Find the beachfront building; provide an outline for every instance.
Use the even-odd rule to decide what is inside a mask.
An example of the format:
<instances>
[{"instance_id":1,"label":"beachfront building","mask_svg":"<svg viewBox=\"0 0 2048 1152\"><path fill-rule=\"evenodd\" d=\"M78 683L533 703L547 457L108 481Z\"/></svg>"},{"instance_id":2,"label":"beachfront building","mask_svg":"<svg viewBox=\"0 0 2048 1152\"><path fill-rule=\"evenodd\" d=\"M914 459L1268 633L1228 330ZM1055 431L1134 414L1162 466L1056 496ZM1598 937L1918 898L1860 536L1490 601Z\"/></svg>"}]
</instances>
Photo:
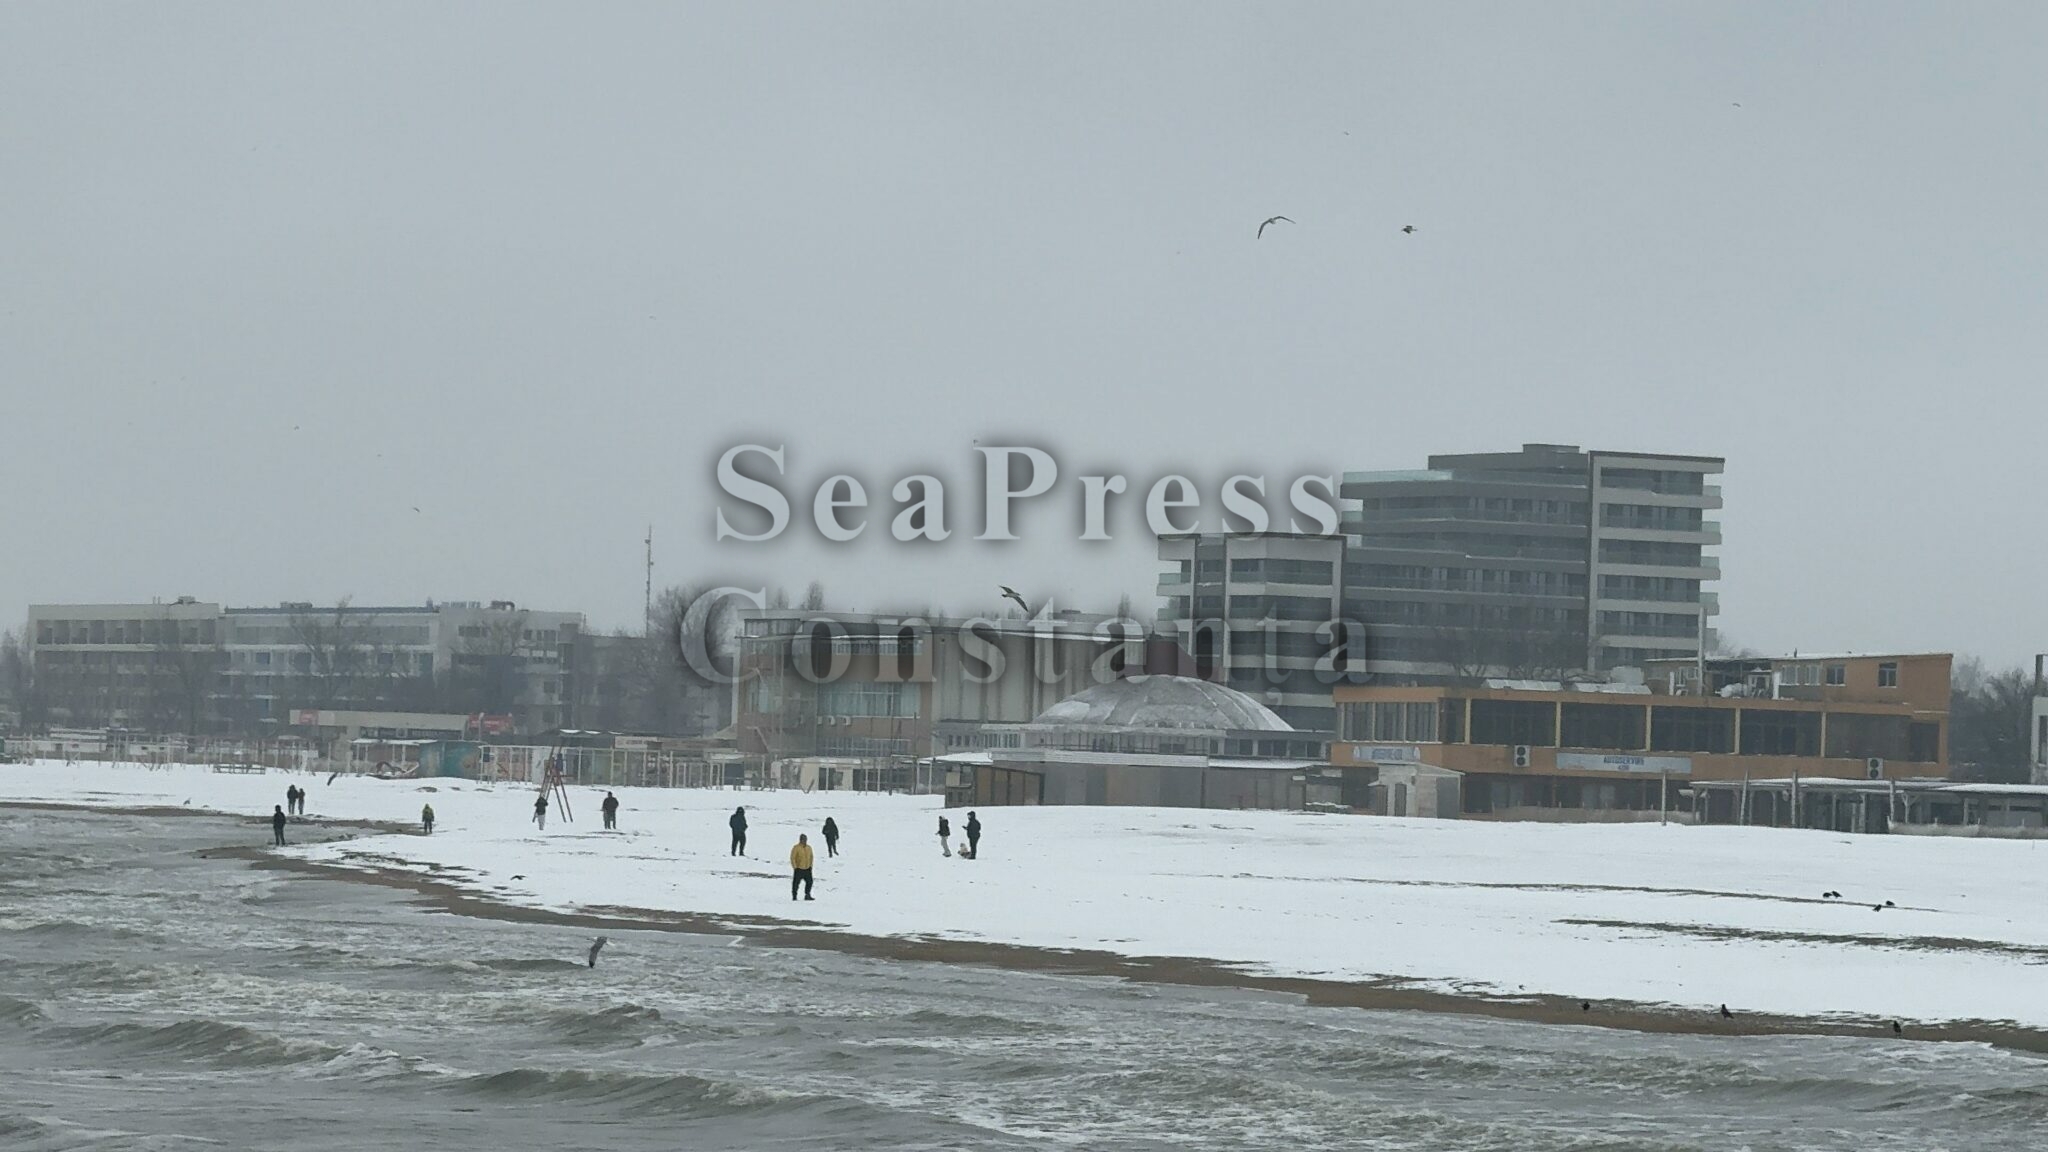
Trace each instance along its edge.
<instances>
[{"instance_id":1,"label":"beachfront building","mask_svg":"<svg viewBox=\"0 0 2048 1152\"><path fill-rule=\"evenodd\" d=\"M1047 619L929 619L905 615L768 609L741 611L734 730L739 749L765 771L778 762L831 760L830 769L871 779L912 780L916 760L978 746L984 727L1022 724L1073 693L1144 665L1147 639L1134 631L1128 637L1112 618L1066 612Z\"/></svg>"},{"instance_id":2,"label":"beachfront building","mask_svg":"<svg viewBox=\"0 0 2048 1152\"><path fill-rule=\"evenodd\" d=\"M1168 675L1135 675L1087 688L1055 704L1016 729L1016 744L938 757L950 771L949 805L1113 805L1238 809L1295 809L1341 806L1343 774L1330 768L1323 734L1299 731L1249 694L1199 678Z\"/></svg>"},{"instance_id":3,"label":"beachfront building","mask_svg":"<svg viewBox=\"0 0 2048 1152\"><path fill-rule=\"evenodd\" d=\"M1167 536L1159 541L1161 622L1187 633L1191 653L1222 663L1226 683L1255 695L1300 728L1333 729L1329 687L1371 673L1377 682L1444 683L1488 678L1557 679L1698 656L1712 636L1721 526L1708 516L1721 506L1719 458L1528 444L1516 452L1431 456L1424 470L1345 473L1339 490L1346 507L1337 535Z\"/></svg>"},{"instance_id":4,"label":"beachfront building","mask_svg":"<svg viewBox=\"0 0 2048 1152\"><path fill-rule=\"evenodd\" d=\"M26 644L48 723L80 727L130 727L158 732L275 734L302 710L456 711L510 716L517 732L539 732L571 720L577 640L586 627L581 613L529 610L507 601L455 601L403 607L285 602L273 607L225 608L182 596L168 603L35 605L29 610Z\"/></svg>"},{"instance_id":5,"label":"beachfront building","mask_svg":"<svg viewBox=\"0 0 2048 1152\"><path fill-rule=\"evenodd\" d=\"M1335 722L1329 691L1340 675L1363 674L1364 642L1350 643L1342 595L1346 542L1342 536L1267 533L1254 535L1189 534L1160 537L1157 553L1164 567L1156 590L1162 601L1158 626L1184 637L1183 644L1207 676L1256 699L1297 729L1329 733Z\"/></svg>"},{"instance_id":6,"label":"beachfront building","mask_svg":"<svg viewBox=\"0 0 2048 1152\"><path fill-rule=\"evenodd\" d=\"M1704 662L1704 691L1697 659L1688 678L1677 663L1651 666L1658 674L1644 684L1493 680L1461 686L1339 686L1335 691L1339 727L1330 762L1367 781L1378 780L1380 766L1423 764L1458 773L1461 815L1529 819L1652 819L1688 804L1690 782L1803 777L1877 781L1947 776L1949 654Z\"/></svg>"}]
</instances>

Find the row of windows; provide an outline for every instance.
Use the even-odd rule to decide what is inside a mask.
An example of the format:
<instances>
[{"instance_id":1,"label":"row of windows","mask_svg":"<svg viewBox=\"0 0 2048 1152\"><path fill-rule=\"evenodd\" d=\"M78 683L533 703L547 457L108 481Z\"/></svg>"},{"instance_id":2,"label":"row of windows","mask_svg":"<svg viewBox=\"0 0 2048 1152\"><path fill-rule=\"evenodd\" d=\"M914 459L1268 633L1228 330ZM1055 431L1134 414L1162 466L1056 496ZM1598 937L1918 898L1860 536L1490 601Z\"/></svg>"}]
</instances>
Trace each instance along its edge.
<instances>
[{"instance_id":1,"label":"row of windows","mask_svg":"<svg viewBox=\"0 0 2048 1152\"><path fill-rule=\"evenodd\" d=\"M1703 525L1703 512L1697 508L1615 504L1601 505L1601 525L1611 527L1669 531L1700 531Z\"/></svg>"},{"instance_id":2,"label":"row of windows","mask_svg":"<svg viewBox=\"0 0 2048 1152\"><path fill-rule=\"evenodd\" d=\"M1438 739L1440 709L1438 702L1367 702L1342 704L1338 710L1338 738L1343 740L1408 743L1435 743Z\"/></svg>"},{"instance_id":3,"label":"row of windows","mask_svg":"<svg viewBox=\"0 0 2048 1152\"><path fill-rule=\"evenodd\" d=\"M921 714L922 686L912 682L840 681L820 685L817 690L818 715L903 718L915 718Z\"/></svg>"},{"instance_id":4,"label":"row of windows","mask_svg":"<svg viewBox=\"0 0 2048 1152\"><path fill-rule=\"evenodd\" d=\"M212 645L217 640L216 620L181 621L166 619L130 619L126 620L46 620L37 622L37 645L81 645L85 644L152 645L163 644Z\"/></svg>"},{"instance_id":5,"label":"row of windows","mask_svg":"<svg viewBox=\"0 0 2048 1152\"><path fill-rule=\"evenodd\" d=\"M1556 499L1433 495L1418 496L1367 497L1361 501L1361 511L1397 514L1397 518L1451 518L1503 522L1520 522L1554 524L1586 524L1588 507L1584 502Z\"/></svg>"},{"instance_id":6,"label":"row of windows","mask_svg":"<svg viewBox=\"0 0 2048 1152\"><path fill-rule=\"evenodd\" d=\"M1321 621L1329 619L1332 613L1330 600L1314 597L1274 596L1232 596L1230 600L1230 617L1235 620L1256 620L1268 618L1295 621Z\"/></svg>"},{"instance_id":7,"label":"row of windows","mask_svg":"<svg viewBox=\"0 0 2048 1152\"><path fill-rule=\"evenodd\" d=\"M1698 635L1702 620L1697 616L1666 613L1615 611L1602 611L1599 618L1602 634L1613 635L1690 638Z\"/></svg>"},{"instance_id":8,"label":"row of windows","mask_svg":"<svg viewBox=\"0 0 2048 1152\"><path fill-rule=\"evenodd\" d=\"M1474 700L1470 702L1470 743L1656 752L1736 753L1738 716L1735 709L1660 705L1647 708L1631 705L1561 704L1539 701ZM1939 760L1940 722L1914 722L1905 717L1830 712L1824 724L1819 714L1745 708L1740 714L1741 755L1793 755L1856 759L1873 757L1914 762L1933 762Z\"/></svg>"},{"instance_id":9,"label":"row of windows","mask_svg":"<svg viewBox=\"0 0 2048 1152\"><path fill-rule=\"evenodd\" d=\"M1526 560L1584 561L1587 550L1586 540L1579 537L1513 535L1501 532L1429 532L1397 530L1390 527L1376 527L1369 538L1373 548L1442 552L1471 556L1511 557Z\"/></svg>"},{"instance_id":10,"label":"row of windows","mask_svg":"<svg viewBox=\"0 0 2048 1152\"><path fill-rule=\"evenodd\" d=\"M1599 559L1607 563L1654 565L1670 567L1698 567L1702 557L1701 545L1655 541L1647 541L1603 538L1600 542Z\"/></svg>"},{"instance_id":11,"label":"row of windows","mask_svg":"<svg viewBox=\"0 0 2048 1152\"><path fill-rule=\"evenodd\" d=\"M1600 472L1601 487L1655 492L1664 494L1699 495L1704 493L1705 474L1697 471L1620 468L1603 468Z\"/></svg>"},{"instance_id":12,"label":"row of windows","mask_svg":"<svg viewBox=\"0 0 2048 1152\"><path fill-rule=\"evenodd\" d=\"M1332 562L1281 558L1243 558L1231 560L1231 579L1236 580L1317 585L1330 585L1333 581L1334 566Z\"/></svg>"},{"instance_id":13,"label":"row of windows","mask_svg":"<svg viewBox=\"0 0 2048 1152\"><path fill-rule=\"evenodd\" d=\"M1657 601L1699 603L1701 586L1699 580L1668 577L1602 574L1599 581L1600 597L1611 600Z\"/></svg>"},{"instance_id":14,"label":"row of windows","mask_svg":"<svg viewBox=\"0 0 2048 1152\"><path fill-rule=\"evenodd\" d=\"M1346 571L1346 584L1351 587L1388 588L1582 597L1586 588L1585 575L1579 573L1441 566L1378 564L1361 564Z\"/></svg>"}]
</instances>

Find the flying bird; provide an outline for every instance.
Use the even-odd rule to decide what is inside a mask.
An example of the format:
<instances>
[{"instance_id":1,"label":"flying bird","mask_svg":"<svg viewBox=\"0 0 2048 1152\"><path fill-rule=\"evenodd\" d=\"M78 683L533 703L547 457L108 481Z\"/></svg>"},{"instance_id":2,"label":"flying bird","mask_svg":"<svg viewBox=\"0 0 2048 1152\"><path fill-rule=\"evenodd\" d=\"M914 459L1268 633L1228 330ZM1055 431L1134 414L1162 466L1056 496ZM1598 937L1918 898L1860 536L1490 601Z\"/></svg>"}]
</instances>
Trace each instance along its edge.
<instances>
[{"instance_id":1,"label":"flying bird","mask_svg":"<svg viewBox=\"0 0 2048 1152\"><path fill-rule=\"evenodd\" d=\"M1405 226L1400 230L1405 234L1414 234L1417 230L1415 226L1411 224Z\"/></svg>"},{"instance_id":2,"label":"flying bird","mask_svg":"<svg viewBox=\"0 0 2048 1152\"><path fill-rule=\"evenodd\" d=\"M1002 596L1014 602L1024 612L1027 617L1032 613L1025 600L1013 589L1008 586L999 586Z\"/></svg>"},{"instance_id":3,"label":"flying bird","mask_svg":"<svg viewBox=\"0 0 2048 1152\"><path fill-rule=\"evenodd\" d=\"M412 510L416 513L419 513L421 510L419 506L412 506Z\"/></svg>"},{"instance_id":4,"label":"flying bird","mask_svg":"<svg viewBox=\"0 0 2048 1152\"><path fill-rule=\"evenodd\" d=\"M590 947L587 958L587 965L594 969L599 953L607 943L608 937L600 935Z\"/></svg>"},{"instance_id":5,"label":"flying bird","mask_svg":"<svg viewBox=\"0 0 2048 1152\"><path fill-rule=\"evenodd\" d=\"M1259 226L1255 238L1262 238L1264 228L1276 222L1286 222L1291 224L1296 223L1289 218L1279 215L1264 220Z\"/></svg>"}]
</instances>

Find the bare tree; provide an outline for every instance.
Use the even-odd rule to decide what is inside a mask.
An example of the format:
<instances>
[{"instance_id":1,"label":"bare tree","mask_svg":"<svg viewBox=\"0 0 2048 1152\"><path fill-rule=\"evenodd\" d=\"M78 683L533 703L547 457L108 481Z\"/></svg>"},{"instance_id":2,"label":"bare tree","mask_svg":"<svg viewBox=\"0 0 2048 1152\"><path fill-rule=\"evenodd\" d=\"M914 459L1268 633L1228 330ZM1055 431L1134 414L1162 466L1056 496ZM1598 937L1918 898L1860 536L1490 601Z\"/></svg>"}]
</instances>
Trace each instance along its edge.
<instances>
[{"instance_id":1,"label":"bare tree","mask_svg":"<svg viewBox=\"0 0 2048 1152\"><path fill-rule=\"evenodd\" d=\"M199 734L204 726L208 702L217 685L225 654L221 647L200 635L198 622L176 620L167 613L158 623L149 658L149 721L159 731Z\"/></svg>"},{"instance_id":2,"label":"bare tree","mask_svg":"<svg viewBox=\"0 0 2048 1152\"><path fill-rule=\"evenodd\" d=\"M1966 657L1955 662L1952 672L1950 755L1956 776L1999 782L2026 782L2030 777L2032 750L2030 736L2034 691L2032 672L2016 667L1990 672L1979 657Z\"/></svg>"},{"instance_id":3,"label":"bare tree","mask_svg":"<svg viewBox=\"0 0 2048 1152\"><path fill-rule=\"evenodd\" d=\"M40 731L46 722L42 697L31 655L15 632L0 633L0 697L10 705L21 727L29 732Z\"/></svg>"},{"instance_id":4,"label":"bare tree","mask_svg":"<svg viewBox=\"0 0 2048 1152\"><path fill-rule=\"evenodd\" d=\"M328 709L365 702L364 682L374 674L375 664L371 641L373 622L368 616L351 611L348 598L341 598L330 613L305 611L291 616L288 627L299 650L293 654L295 688L300 706Z\"/></svg>"},{"instance_id":5,"label":"bare tree","mask_svg":"<svg viewBox=\"0 0 2048 1152\"><path fill-rule=\"evenodd\" d=\"M799 610L809 612L822 612L826 606L824 587L820 582L813 581L807 587L802 601L799 606Z\"/></svg>"}]
</instances>

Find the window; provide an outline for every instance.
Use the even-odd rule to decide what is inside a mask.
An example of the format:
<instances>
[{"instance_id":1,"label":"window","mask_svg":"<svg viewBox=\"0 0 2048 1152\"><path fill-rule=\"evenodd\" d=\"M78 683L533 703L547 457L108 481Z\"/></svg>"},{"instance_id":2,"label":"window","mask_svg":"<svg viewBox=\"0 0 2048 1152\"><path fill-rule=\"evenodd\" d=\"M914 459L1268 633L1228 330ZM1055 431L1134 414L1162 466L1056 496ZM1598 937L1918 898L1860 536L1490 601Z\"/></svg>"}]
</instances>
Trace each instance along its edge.
<instances>
[{"instance_id":1,"label":"window","mask_svg":"<svg viewBox=\"0 0 2048 1152\"><path fill-rule=\"evenodd\" d=\"M1740 726L1740 753L1747 755L1819 756L1820 752L1821 716L1816 712L1753 708L1742 710Z\"/></svg>"},{"instance_id":2,"label":"window","mask_svg":"<svg viewBox=\"0 0 2048 1152\"><path fill-rule=\"evenodd\" d=\"M1831 712L1826 718L1826 756L1837 758L1861 759L1870 757L1903 760L1908 759L1909 722L1905 717Z\"/></svg>"},{"instance_id":3,"label":"window","mask_svg":"<svg viewBox=\"0 0 2048 1152\"><path fill-rule=\"evenodd\" d=\"M1908 730L1909 760L1921 763L1934 763L1940 760L1941 723L1937 721L1911 723Z\"/></svg>"},{"instance_id":4,"label":"window","mask_svg":"<svg viewBox=\"0 0 2048 1152\"><path fill-rule=\"evenodd\" d=\"M1878 687L1883 688L1894 688L1898 686L1898 664L1894 662L1883 662L1878 665Z\"/></svg>"},{"instance_id":5,"label":"window","mask_svg":"<svg viewBox=\"0 0 2048 1152\"><path fill-rule=\"evenodd\" d=\"M1343 705L1340 716L1343 738L1358 741L1425 743L1437 741L1438 705L1434 702L1367 702Z\"/></svg>"},{"instance_id":6,"label":"window","mask_svg":"<svg viewBox=\"0 0 2048 1152\"><path fill-rule=\"evenodd\" d=\"M1554 746L1556 707L1552 702L1475 699L1470 702L1471 744Z\"/></svg>"},{"instance_id":7,"label":"window","mask_svg":"<svg viewBox=\"0 0 2048 1152\"><path fill-rule=\"evenodd\" d=\"M1561 705L1561 722L1560 747L1621 750L1640 750L1645 744L1645 710L1642 706L1571 703Z\"/></svg>"},{"instance_id":8,"label":"window","mask_svg":"<svg viewBox=\"0 0 2048 1152\"><path fill-rule=\"evenodd\" d=\"M1671 706L1657 706L1652 708L1650 748L1655 751L1726 753L1733 750L1735 712L1730 709Z\"/></svg>"},{"instance_id":9,"label":"window","mask_svg":"<svg viewBox=\"0 0 2048 1152\"><path fill-rule=\"evenodd\" d=\"M1826 665L1825 674L1825 685L1830 686L1843 686L1846 682L1846 666L1839 664Z\"/></svg>"}]
</instances>

